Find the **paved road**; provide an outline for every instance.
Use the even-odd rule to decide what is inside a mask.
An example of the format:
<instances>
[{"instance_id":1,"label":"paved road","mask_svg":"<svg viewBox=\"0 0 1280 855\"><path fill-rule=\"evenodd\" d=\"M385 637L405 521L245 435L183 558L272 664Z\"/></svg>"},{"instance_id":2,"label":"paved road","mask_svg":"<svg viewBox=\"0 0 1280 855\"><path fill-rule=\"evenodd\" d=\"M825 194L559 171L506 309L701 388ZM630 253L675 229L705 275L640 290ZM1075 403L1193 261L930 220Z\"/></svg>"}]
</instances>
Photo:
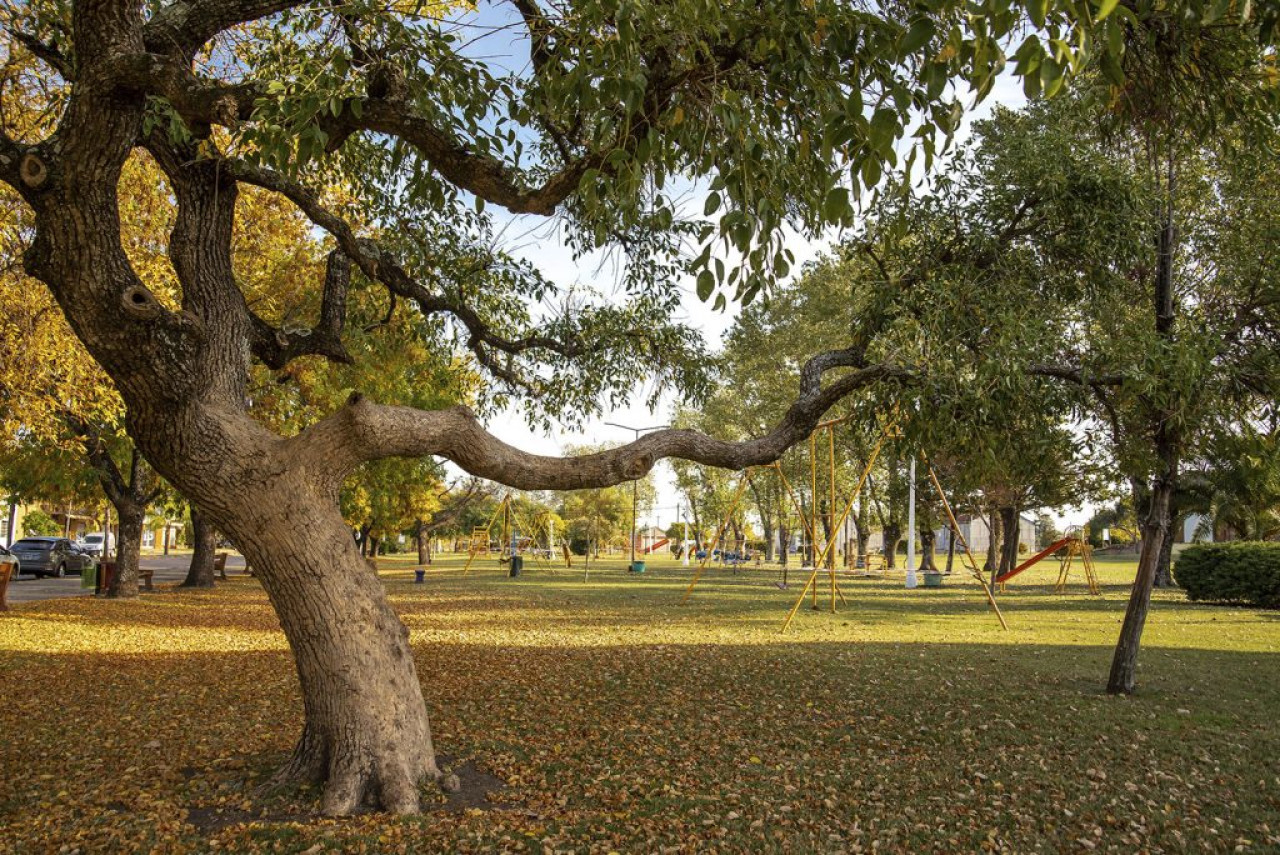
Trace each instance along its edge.
<instances>
[{"instance_id":1,"label":"paved road","mask_svg":"<svg viewBox=\"0 0 1280 855\"><path fill-rule=\"evenodd\" d=\"M39 578L26 573L18 579L11 581L8 587L8 602L12 604L54 598L91 595L94 590L81 588L79 576L70 576L62 578ZM165 583L180 582L185 578L190 561L190 553L165 556L143 556L140 562L141 566L153 570L153 584L158 585ZM233 553L228 556L227 571L241 572L244 566L244 558Z\"/></svg>"}]
</instances>

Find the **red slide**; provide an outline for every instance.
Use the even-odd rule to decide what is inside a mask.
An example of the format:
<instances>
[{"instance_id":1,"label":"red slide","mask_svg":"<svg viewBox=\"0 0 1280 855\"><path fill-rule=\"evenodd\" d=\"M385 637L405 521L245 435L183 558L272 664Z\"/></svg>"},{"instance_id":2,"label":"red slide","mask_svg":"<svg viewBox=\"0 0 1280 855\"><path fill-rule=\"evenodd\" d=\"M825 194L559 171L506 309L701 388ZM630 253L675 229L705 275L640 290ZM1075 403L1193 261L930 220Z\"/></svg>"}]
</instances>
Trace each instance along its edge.
<instances>
[{"instance_id":1,"label":"red slide","mask_svg":"<svg viewBox=\"0 0 1280 855\"><path fill-rule=\"evenodd\" d=\"M1023 562L1013 569L997 577L997 582L1002 584L1038 562L1056 552L1076 538L1070 537L1064 537L1030 558Z\"/></svg>"},{"instance_id":2,"label":"red slide","mask_svg":"<svg viewBox=\"0 0 1280 855\"><path fill-rule=\"evenodd\" d=\"M664 539L656 543L652 546L644 550L645 554L650 554L660 549L669 543L669 539Z\"/></svg>"}]
</instances>

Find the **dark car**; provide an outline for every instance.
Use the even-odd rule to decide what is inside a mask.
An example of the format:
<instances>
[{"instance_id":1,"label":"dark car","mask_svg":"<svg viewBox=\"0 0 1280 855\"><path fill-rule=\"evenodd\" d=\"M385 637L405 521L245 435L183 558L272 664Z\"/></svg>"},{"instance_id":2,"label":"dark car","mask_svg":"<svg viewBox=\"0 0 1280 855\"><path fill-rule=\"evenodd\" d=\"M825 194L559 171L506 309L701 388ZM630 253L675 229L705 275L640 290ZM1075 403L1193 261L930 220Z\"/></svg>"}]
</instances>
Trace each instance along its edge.
<instances>
[{"instance_id":1,"label":"dark car","mask_svg":"<svg viewBox=\"0 0 1280 855\"><path fill-rule=\"evenodd\" d=\"M67 538L51 537L28 537L15 542L12 547L12 551L20 563L20 572L43 576L61 577L69 573L79 574L85 567L92 565L94 558L80 550Z\"/></svg>"}]
</instances>

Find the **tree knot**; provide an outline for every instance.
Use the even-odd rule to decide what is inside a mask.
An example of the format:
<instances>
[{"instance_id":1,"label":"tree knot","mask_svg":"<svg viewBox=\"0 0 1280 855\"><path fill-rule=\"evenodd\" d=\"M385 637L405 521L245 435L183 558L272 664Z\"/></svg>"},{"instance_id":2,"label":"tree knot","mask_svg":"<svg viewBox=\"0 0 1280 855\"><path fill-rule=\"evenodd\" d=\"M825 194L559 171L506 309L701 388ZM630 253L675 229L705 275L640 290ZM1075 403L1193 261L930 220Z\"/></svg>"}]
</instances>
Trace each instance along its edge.
<instances>
[{"instance_id":1,"label":"tree knot","mask_svg":"<svg viewBox=\"0 0 1280 855\"><path fill-rule=\"evenodd\" d=\"M26 186L32 189L38 189L45 183L48 177L48 168L42 159L33 153L27 153L22 157L19 167L20 178Z\"/></svg>"},{"instance_id":2,"label":"tree knot","mask_svg":"<svg viewBox=\"0 0 1280 855\"><path fill-rule=\"evenodd\" d=\"M623 464L623 473L627 480L637 480L643 477L649 472L653 465L654 461L651 455L640 455Z\"/></svg>"},{"instance_id":3,"label":"tree knot","mask_svg":"<svg viewBox=\"0 0 1280 855\"><path fill-rule=\"evenodd\" d=\"M121 296L121 302L125 312L136 318L146 320L154 319L162 315L165 311L151 292L141 285L132 285L124 290Z\"/></svg>"}]
</instances>

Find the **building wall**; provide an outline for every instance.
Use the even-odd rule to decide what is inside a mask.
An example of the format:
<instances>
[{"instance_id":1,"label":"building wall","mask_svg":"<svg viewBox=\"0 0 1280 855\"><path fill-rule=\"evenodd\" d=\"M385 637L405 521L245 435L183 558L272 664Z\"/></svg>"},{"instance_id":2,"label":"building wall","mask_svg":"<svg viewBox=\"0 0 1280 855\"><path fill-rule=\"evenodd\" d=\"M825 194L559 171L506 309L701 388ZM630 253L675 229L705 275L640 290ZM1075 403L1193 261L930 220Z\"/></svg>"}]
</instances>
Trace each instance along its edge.
<instances>
[{"instance_id":1,"label":"building wall","mask_svg":"<svg viewBox=\"0 0 1280 855\"><path fill-rule=\"evenodd\" d=\"M1212 526L1206 526L1207 530L1197 539L1197 531L1205 520L1203 515L1192 513L1187 516L1181 527L1175 534L1175 543L1214 542L1214 532Z\"/></svg>"},{"instance_id":2,"label":"building wall","mask_svg":"<svg viewBox=\"0 0 1280 855\"><path fill-rule=\"evenodd\" d=\"M0 544L7 547L24 535L23 525L28 507L13 502L6 497L0 503Z\"/></svg>"}]
</instances>

